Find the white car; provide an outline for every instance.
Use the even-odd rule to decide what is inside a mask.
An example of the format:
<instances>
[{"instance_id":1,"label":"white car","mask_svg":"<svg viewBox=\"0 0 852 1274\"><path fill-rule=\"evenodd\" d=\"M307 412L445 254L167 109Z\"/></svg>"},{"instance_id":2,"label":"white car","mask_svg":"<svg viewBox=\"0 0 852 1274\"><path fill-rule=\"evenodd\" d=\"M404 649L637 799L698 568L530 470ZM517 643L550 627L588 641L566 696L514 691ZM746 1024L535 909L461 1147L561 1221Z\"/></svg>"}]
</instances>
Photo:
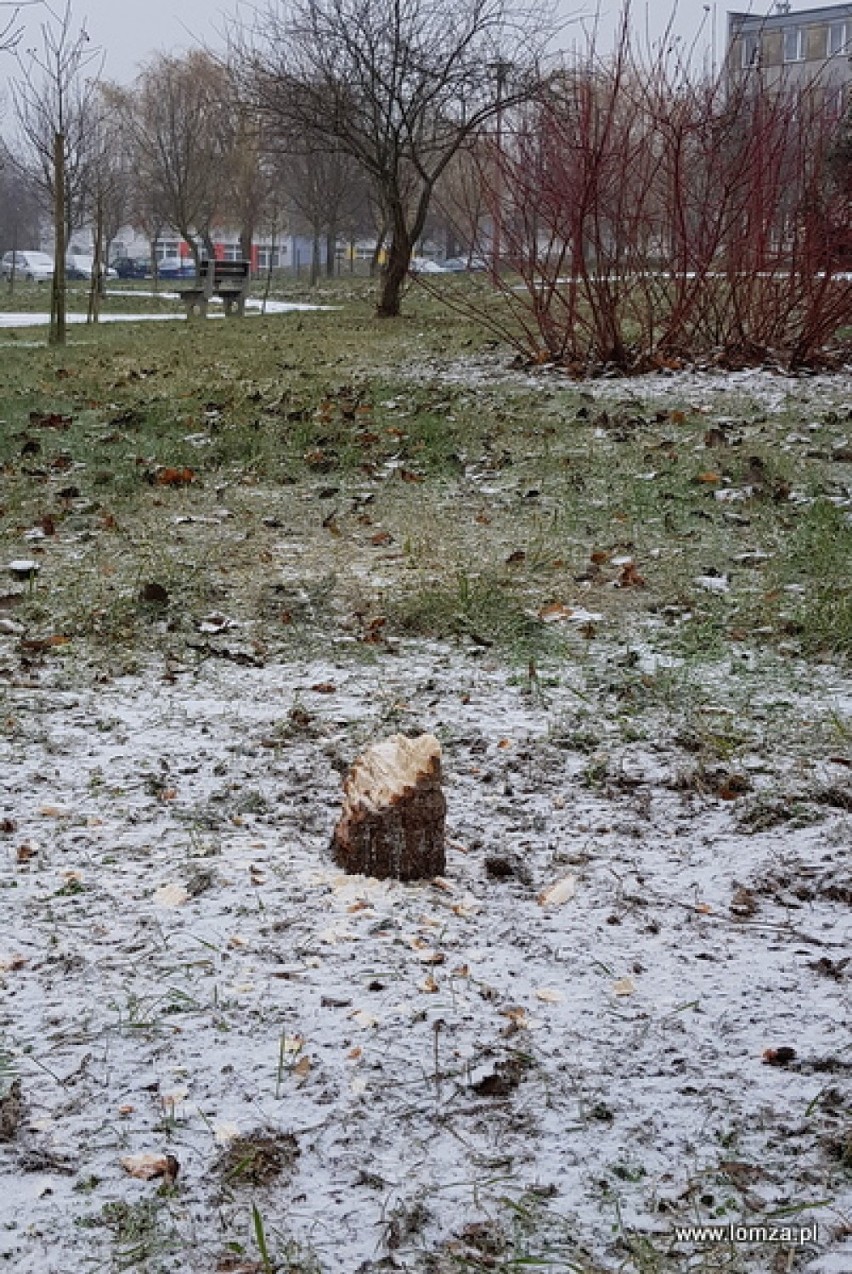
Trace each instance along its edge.
<instances>
[{"instance_id":1,"label":"white car","mask_svg":"<svg viewBox=\"0 0 852 1274\"><path fill-rule=\"evenodd\" d=\"M66 277L70 280L77 280L84 279L90 281L94 271L94 257L88 254L70 253L66 257ZM114 278L118 276L114 268L101 266L106 278Z\"/></svg>"},{"instance_id":2,"label":"white car","mask_svg":"<svg viewBox=\"0 0 852 1274\"><path fill-rule=\"evenodd\" d=\"M7 252L0 263L0 275L7 280L12 277L13 272L16 277L28 281L48 281L53 278L54 270L54 263L52 258L46 253L34 250L27 250L15 252Z\"/></svg>"}]
</instances>

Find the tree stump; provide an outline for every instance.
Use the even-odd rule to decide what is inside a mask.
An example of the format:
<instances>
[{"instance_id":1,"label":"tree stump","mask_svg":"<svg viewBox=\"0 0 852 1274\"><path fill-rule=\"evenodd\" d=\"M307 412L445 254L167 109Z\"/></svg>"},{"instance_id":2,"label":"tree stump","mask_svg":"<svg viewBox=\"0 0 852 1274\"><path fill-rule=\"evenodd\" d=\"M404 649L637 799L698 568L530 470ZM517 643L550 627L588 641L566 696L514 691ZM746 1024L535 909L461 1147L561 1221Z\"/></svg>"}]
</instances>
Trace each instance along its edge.
<instances>
[{"instance_id":1,"label":"tree stump","mask_svg":"<svg viewBox=\"0 0 852 1274\"><path fill-rule=\"evenodd\" d=\"M331 840L333 860L348 873L408 881L442 874L445 869L444 833L446 802L441 786L441 749L438 740L428 733L412 740L398 733L370 747L356 760L345 779L343 810Z\"/></svg>"}]
</instances>

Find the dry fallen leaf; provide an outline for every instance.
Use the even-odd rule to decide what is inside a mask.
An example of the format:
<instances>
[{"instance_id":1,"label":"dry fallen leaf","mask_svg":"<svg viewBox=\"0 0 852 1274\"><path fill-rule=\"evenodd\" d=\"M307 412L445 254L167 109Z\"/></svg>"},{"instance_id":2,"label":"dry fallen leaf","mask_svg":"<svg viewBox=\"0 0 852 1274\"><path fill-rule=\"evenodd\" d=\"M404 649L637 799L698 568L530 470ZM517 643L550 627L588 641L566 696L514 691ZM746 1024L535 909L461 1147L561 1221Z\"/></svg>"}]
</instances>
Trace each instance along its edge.
<instances>
[{"instance_id":1,"label":"dry fallen leaf","mask_svg":"<svg viewBox=\"0 0 852 1274\"><path fill-rule=\"evenodd\" d=\"M613 985L612 989L614 994L618 996L628 996L634 994L636 990L636 986L632 979L627 976L616 981Z\"/></svg>"},{"instance_id":2,"label":"dry fallen leaf","mask_svg":"<svg viewBox=\"0 0 852 1274\"><path fill-rule=\"evenodd\" d=\"M13 953L7 956L0 956L0 972L6 972L17 971L23 968L29 963L28 958L18 953Z\"/></svg>"},{"instance_id":3,"label":"dry fallen leaf","mask_svg":"<svg viewBox=\"0 0 852 1274\"><path fill-rule=\"evenodd\" d=\"M306 1079L312 1068L312 1063L310 1057L304 1056L292 1069L292 1073L301 1080Z\"/></svg>"},{"instance_id":4,"label":"dry fallen leaf","mask_svg":"<svg viewBox=\"0 0 852 1274\"><path fill-rule=\"evenodd\" d=\"M540 906L559 906L575 897L577 880L575 874L569 874L545 889L538 895L537 900Z\"/></svg>"},{"instance_id":5,"label":"dry fallen leaf","mask_svg":"<svg viewBox=\"0 0 852 1274\"><path fill-rule=\"evenodd\" d=\"M180 487L191 484L195 479L196 475L194 470L188 467L162 467L155 472L153 480L155 485L161 486Z\"/></svg>"},{"instance_id":6,"label":"dry fallen leaf","mask_svg":"<svg viewBox=\"0 0 852 1274\"><path fill-rule=\"evenodd\" d=\"M545 623L552 623L572 618L573 613L573 609L564 604L559 602L555 602L546 605L541 608L538 613L539 619Z\"/></svg>"},{"instance_id":7,"label":"dry fallen leaf","mask_svg":"<svg viewBox=\"0 0 852 1274\"><path fill-rule=\"evenodd\" d=\"M762 1059L765 1064L775 1066L781 1067L789 1065L796 1057L796 1051L793 1047L787 1046L782 1046L775 1048L767 1048L762 1055Z\"/></svg>"},{"instance_id":8,"label":"dry fallen leaf","mask_svg":"<svg viewBox=\"0 0 852 1274\"><path fill-rule=\"evenodd\" d=\"M541 988L536 990L535 994L537 999L545 1003L556 1004L561 1003L564 998L563 993L559 990L548 988Z\"/></svg>"},{"instance_id":9,"label":"dry fallen leaf","mask_svg":"<svg viewBox=\"0 0 852 1274\"><path fill-rule=\"evenodd\" d=\"M622 568L618 581L618 587L623 588L635 587L640 588L645 587L646 582L644 578L638 571L635 564L632 561L625 564Z\"/></svg>"},{"instance_id":10,"label":"dry fallen leaf","mask_svg":"<svg viewBox=\"0 0 852 1274\"><path fill-rule=\"evenodd\" d=\"M436 993L439 988L438 984L432 975L428 974L424 980L419 985L418 989L425 993Z\"/></svg>"},{"instance_id":11,"label":"dry fallen leaf","mask_svg":"<svg viewBox=\"0 0 852 1274\"><path fill-rule=\"evenodd\" d=\"M130 1175L141 1180L149 1180L161 1177L172 1183L179 1173L179 1162L172 1154L161 1155L148 1152L125 1157L121 1159L121 1166Z\"/></svg>"}]
</instances>

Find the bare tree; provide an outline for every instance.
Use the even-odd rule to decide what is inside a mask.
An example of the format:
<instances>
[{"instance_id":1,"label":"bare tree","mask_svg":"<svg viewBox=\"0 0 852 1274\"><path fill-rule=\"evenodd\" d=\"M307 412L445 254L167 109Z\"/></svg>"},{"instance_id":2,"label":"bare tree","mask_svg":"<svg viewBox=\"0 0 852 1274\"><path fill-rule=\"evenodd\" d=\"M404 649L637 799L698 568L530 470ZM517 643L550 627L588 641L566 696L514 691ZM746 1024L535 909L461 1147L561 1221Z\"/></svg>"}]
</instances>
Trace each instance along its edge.
<instances>
[{"instance_id":1,"label":"bare tree","mask_svg":"<svg viewBox=\"0 0 852 1274\"><path fill-rule=\"evenodd\" d=\"M0 51L11 51L15 49L23 33L23 28L20 23L21 9L34 7L42 2L42 0L20 0L16 3L8 3L4 0L0 0Z\"/></svg>"},{"instance_id":2,"label":"bare tree","mask_svg":"<svg viewBox=\"0 0 852 1274\"><path fill-rule=\"evenodd\" d=\"M304 227L312 240L311 283L316 283L320 275L323 255L322 246L325 239L325 268L328 275L334 272L338 234L351 221L362 193L359 181L360 171L348 154L324 149L308 154L295 151L283 158L282 174L287 193L287 201L296 224Z\"/></svg>"},{"instance_id":3,"label":"bare tree","mask_svg":"<svg viewBox=\"0 0 852 1274\"><path fill-rule=\"evenodd\" d=\"M18 58L21 73L17 83L15 103L19 129L26 152L25 165L54 204L54 270L49 341L64 345L66 312L65 269L66 246L72 230L81 221L92 154L90 142L98 79L103 59L100 51L91 47L85 27L75 32L71 3L67 0L64 10L41 25L42 49L29 51L26 59Z\"/></svg>"},{"instance_id":4,"label":"bare tree","mask_svg":"<svg viewBox=\"0 0 852 1274\"><path fill-rule=\"evenodd\" d=\"M252 29L233 29L233 56L259 110L305 153L322 149L349 154L369 176L391 235L377 308L379 316L399 315L402 292L413 251L423 232L436 184L455 155L499 112L531 95L538 78L538 63L551 31L543 10L534 5L512 8L513 0L292 0L287 7L273 0Z\"/></svg>"},{"instance_id":5,"label":"bare tree","mask_svg":"<svg viewBox=\"0 0 852 1274\"><path fill-rule=\"evenodd\" d=\"M101 296L104 290L109 246L126 218L130 201L131 179L128 156L122 142L121 113L121 91L110 85L102 85L95 105L90 136L91 157L90 174L86 192L86 210L94 231L94 260L88 308L88 321L97 321Z\"/></svg>"},{"instance_id":6,"label":"bare tree","mask_svg":"<svg viewBox=\"0 0 852 1274\"><path fill-rule=\"evenodd\" d=\"M182 59L159 54L142 72L132 89L125 94L124 119L135 153L139 180L152 191L158 214L189 243L197 266L203 251L213 257L212 229L219 206L225 202L227 181L223 168L230 125L228 119L230 88L226 71L203 51L193 51Z\"/></svg>"}]
</instances>

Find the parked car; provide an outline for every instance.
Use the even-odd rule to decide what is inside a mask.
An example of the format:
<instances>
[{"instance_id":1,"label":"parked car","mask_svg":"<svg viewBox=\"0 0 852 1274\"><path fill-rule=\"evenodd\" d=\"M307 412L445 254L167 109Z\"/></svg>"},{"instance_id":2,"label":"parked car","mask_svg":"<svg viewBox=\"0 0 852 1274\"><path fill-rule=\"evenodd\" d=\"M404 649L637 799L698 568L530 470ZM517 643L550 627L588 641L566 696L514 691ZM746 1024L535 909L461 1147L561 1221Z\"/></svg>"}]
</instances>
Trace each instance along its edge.
<instances>
[{"instance_id":1,"label":"parked car","mask_svg":"<svg viewBox=\"0 0 852 1274\"><path fill-rule=\"evenodd\" d=\"M442 264L442 268L445 272L458 273L470 271L482 271L490 269L489 263L481 256L474 256L470 257L456 257L446 259Z\"/></svg>"},{"instance_id":2,"label":"parked car","mask_svg":"<svg viewBox=\"0 0 852 1274\"><path fill-rule=\"evenodd\" d=\"M127 257L116 258L112 264L117 276L122 279L144 279L150 276L150 263L142 259Z\"/></svg>"},{"instance_id":3,"label":"parked car","mask_svg":"<svg viewBox=\"0 0 852 1274\"><path fill-rule=\"evenodd\" d=\"M191 278L195 276L195 267L192 259L176 258L164 259L158 263L157 272L160 279Z\"/></svg>"},{"instance_id":4,"label":"parked car","mask_svg":"<svg viewBox=\"0 0 852 1274\"><path fill-rule=\"evenodd\" d=\"M409 268L411 273L432 274L444 272L440 264L428 258L415 256L411 260Z\"/></svg>"},{"instance_id":5,"label":"parked car","mask_svg":"<svg viewBox=\"0 0 852 1274\"><path fill-rule=\"evenodd\" d=\"M53 259L46 253L34 249L14 252L7 252L0 263L0 273L4 279L9 279L14 274L17 278L29 281L48 281L53 278L54 270Z\"/></svg>"},{"instance_id":6,"label":"parked car","mask_svg":"<svg viewBox=\"0 0 852 1274\"><path fill-rule=\"evenodd\" d=\"M66 257L66 279L71 280L91 280L94 270L94 258L91 254L69 253ZM117 277L115 269L108 267L104 271L106 278L113 278Z\"/></svg>"}]
</instances>

